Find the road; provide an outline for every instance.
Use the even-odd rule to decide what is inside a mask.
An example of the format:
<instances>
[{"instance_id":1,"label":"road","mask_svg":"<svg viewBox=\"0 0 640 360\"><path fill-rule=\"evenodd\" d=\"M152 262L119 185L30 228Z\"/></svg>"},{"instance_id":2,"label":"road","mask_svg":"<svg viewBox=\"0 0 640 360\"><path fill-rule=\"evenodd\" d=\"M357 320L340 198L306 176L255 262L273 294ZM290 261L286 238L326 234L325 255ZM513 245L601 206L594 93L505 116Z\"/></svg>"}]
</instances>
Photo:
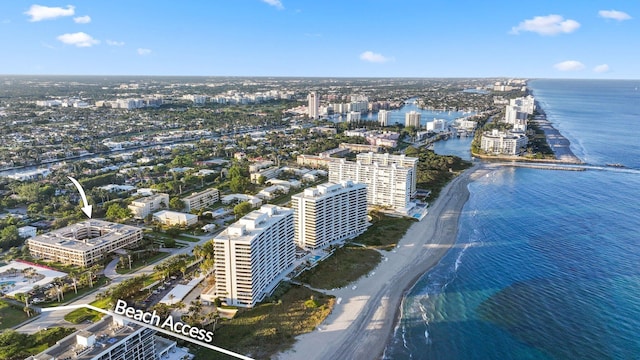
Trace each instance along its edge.
<instances>
[{"instance_id":1,"label":"road","mask_svg":"<svg viewBox=\"0 0 640 360\"><path fill-rule=\"evenodd\" d=\"M105 276L112 280L108 286L68 303L62 303L59 305L69 305L86 304L90 303L96 299L98 294L103 292L108 288L116 285L130 278L144 274L150 274L154 272L153 268L157 263L149 265L129 274L117 274L115 268L118 260L116 259L108 264L104 271ZM64 316L71 311L54 311L39 314L37 319L21 326L17 327L16 330L22 333L32 334L45 328L49 328L59 326L82 328L88 326L82 324L78 325L72 324L64 320ZM215 233L196 237L200 239L198 242L184 242L189 246L179 249L165 249L173 255L186 254L191 254L193 249L196 245L201 245L215 237Z\"/></svg>"}]
</instances>

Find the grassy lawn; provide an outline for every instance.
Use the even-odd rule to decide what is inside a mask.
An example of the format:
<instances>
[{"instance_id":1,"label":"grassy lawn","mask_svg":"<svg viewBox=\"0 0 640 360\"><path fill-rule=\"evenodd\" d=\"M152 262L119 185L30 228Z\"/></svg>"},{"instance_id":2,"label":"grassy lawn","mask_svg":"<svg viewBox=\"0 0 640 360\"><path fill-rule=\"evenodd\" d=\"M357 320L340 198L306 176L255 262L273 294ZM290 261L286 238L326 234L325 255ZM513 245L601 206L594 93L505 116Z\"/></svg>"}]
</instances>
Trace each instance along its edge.
<instances>
[{"instance_id":1,"label":"grassy lawn","mask_svg":"<svg viewBox=\"0 0 640 360\"><path fill-rule=\"evenodd\" d=\"M404 235L408 229L415 221L415 220L408 218L398 218L386 216L382 214L372 214L373 219L372 224L365 232L353 240L354 243L358 243L377 248L389 251L393 249Z\"/></svg>"},{"instance_id":2,"label":"grassy lawn","mask_svg":"<svg viewBox=\"0 0 640 360\"><path fill-rule=\"evenodd\" d=\"M313 268L304 272L298 276L297 280L319 289L330 289L343 287L365 275L372 271L381 260L382 256L378 251L362 247L345 245L345 246L335 251L333 255L321 262Z\"/></svg>"},{"instance_id":3,"label":"grassy lawn","mask_svg":"<svg viewBox=\"0 0 640 360\"><path fill-rule=\"evenodd\" d=\"M40 304L37 306L44 307L53 307L63 305L94 291L98 290L104 285L108 282L108 278L104 276L100 276L93 284L93 288L88 286L78 289L77 295L72 289L64 294L65 298L62 302L57 302L56 300Z\"/></svg>"},{"instance_id":4,"label":"grassy lawn","mask_svg":"<svg viewBox=\"0 0 640 360\"><path fill-rule=\"evenodd\" d=\"M74 324L79 324L85 321L95 322L101 319L104 315L104 314L85 308L81 308L73 311L64 316L65 320ZM111 307L111 299L106 298L104 299L97 300L89 304L103 309L107 309Z\"/></svg>"},{"instance_id":5,"label":"grassy lawn","mask_svg":"<svg viewBox=\"0 0 640 360\"><path fill-rule=\"evenodd\" d=\"M279 301L260 304L253 309L239 312L233 320L220 320L212 342L217 346L243 354L247 354L256 359L267 359L276 353L290 348L294 342L295 336L312 331L328 316L335 302L335 298L298 286L292 286L287 292L283 294ZM195 360L224 359L236 359L203 347L198 347L195 352Z\"/></svg>"},{"instance_id":6,"label":"grassy lawn","mask_svg":"<svg viewBox=\"0 0 640 360\"><path fill-rule=\"evenodd\" d=\"M181 240L189 242L196 242L200 241L200 239L192 237L192 236L183 235L179 235L174 239L179 240Z\"/></svg>"},{"instance_id":7,"label":"grassy lawn","mask_svg":"<svg viewBox=\"0 0 640 360\"><path fill-rule=\"evenodd\" d=\"M0 300L0 330L10 328L23 322L28 319L26 313L20 309L12 306L8 303Z\"/></svg>"},{"instance_id":8,"label":"grassy lawn","mask_svg":"<svg viewBox=\"0 0 640 360\"><path fill-rule=\"evenodd\" d=\"M119 274L126 274L137 271L139 269L159 261L171 255L170 253L161 252L151 257L143 259L139 259L132 262L132 269L124 268L119 268L115 270Z\"/></svg>"}]
</instances>

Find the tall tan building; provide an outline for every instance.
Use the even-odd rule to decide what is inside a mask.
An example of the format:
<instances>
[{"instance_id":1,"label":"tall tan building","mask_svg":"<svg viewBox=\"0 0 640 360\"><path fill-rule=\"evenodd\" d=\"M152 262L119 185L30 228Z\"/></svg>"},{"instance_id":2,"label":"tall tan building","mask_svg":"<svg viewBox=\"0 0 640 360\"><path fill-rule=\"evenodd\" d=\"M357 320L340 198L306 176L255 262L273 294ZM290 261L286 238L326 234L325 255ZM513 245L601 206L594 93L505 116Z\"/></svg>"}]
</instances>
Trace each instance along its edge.
<instances>
[{"instance_id":1,"label":"tall tan building","mask_svg":"<svg viewBox=\"0 0 640 360\"><path fill-rule=\"evenodd\" d=\"M252 307L271 293L288 272L292 270L295 257L293 210L273 205L264 205L260 208L246 215L214 238L214 271L216 280L215 289L216 296L229 305L244 307Z\"/></svg>"},{"instance_id":2,"label":"tall tan building","mask_svg":"<svg viewBox=\"0 0 640 360\"><path fill-rule=\"evenodd\" d=\"M405 114L405 127L414 126L412 127L420 128L421 116L420 112L415 111L411 111Z\"/></svg>"},{"instance_id":3,"label":"tall tan building","mask_svg":"<svg viewBox=\"0 0 640 360\"><path fill-rule=\"evenodd\" d=\"M319 116L319 98L317 93L315 92L310 92L308 96L308 115L310 119L317 119Z\"/></svg>"},{"instance_id":4,"label":"tall tan building","mask_svg":"<svg viewBox=\"0 0 640 360\"><path fill-rule=\"evenodd\" d=\"M301 247L311 249L316 249L340 243L348 239L354 238L364 232L368 228L367 213L367 190L365 184L344 181L340 183L327 183L319 185L315 188L306 189L301 193L292 196L291 203L294 210L295 242Z\"/></svg>"}]
</instances>

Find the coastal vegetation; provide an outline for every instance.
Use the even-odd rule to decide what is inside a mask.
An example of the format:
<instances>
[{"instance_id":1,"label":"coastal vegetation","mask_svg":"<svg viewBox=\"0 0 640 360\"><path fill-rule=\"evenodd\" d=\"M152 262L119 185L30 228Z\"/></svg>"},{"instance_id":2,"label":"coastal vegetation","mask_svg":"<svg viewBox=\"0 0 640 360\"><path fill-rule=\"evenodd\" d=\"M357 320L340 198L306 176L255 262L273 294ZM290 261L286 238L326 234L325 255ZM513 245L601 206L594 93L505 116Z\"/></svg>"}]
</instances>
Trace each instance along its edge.
<instances>
[{"instance_id":1,"label":"coastal vegetation","mask_svg":"<svg viewBox=\"0 0 640 360\"><path fill-rule=\"evenodd\" d=\"M284 293L280 296L277 295L249 310L241 310L232 320L220 319L215 327L214 338L214 345L259 359L267 359L277 353L285 350L293 345L296 336L314 330L329 314L335 302L333 297L299 286L283 283L284 289L276 289L275 293ZM197 359L235 359L235 358L198 346L194 351Z\"/></svg>"},{"instance_id":2,"label":"coastal vegetation","mask_svg":"<svg viewBox=\"0 0 640 360\"><path fill-rule=\"evenodd\" d=\"M382 255L376 250L361 246L348 244L336 250L331 256L317 264L315 267L305 271L297 277L297 280L318 289L330 289L344 287L372 271L382 259Z\"/></svg>"},{"instance_id":3,"label":"coastal vegetation","mask_svg":"<svg viewBox=\"0 0 640 360\"><path fill-rule=\"evenodd\" d=\"M353 243L365 245L372 248L389 251L393 249L404 235L408 229L416 220L411 218L403 217L390 217L381 212L375 210L370 212L371 220L372 225L362 234L352 240Z\"/></svg>"},{"instance_id":4,"label":"coastal vegetation","mask_svg":"<svg viewBox=\"0 0 640 360\"><path fill-rule=\"evenodd\" d=\"M439 155L433 151L425 148L418 148L411 146L406 149L405 155L419 158L418 167L417 188L422 189L427 189L431 192L427 200L435 200L439 195L442 188L450 181L461 172L471 166L471 162L463 160L457 156Z\"/></svg>"},{"instance_id":5,"label":"coastal vegetation","mask_svg":"<svg viewBox=\"0 0 640 360\"><path fill-rule=\"evenodd\" d=\"M25 358L39 353L54 345L58 341L76 331L72 328L55 327L53 328L41 330L34 334L30 335L20 333L14 330L6 330L0 333L0 359L9 360L21 360Z\"/></svg>"}]
</instances>

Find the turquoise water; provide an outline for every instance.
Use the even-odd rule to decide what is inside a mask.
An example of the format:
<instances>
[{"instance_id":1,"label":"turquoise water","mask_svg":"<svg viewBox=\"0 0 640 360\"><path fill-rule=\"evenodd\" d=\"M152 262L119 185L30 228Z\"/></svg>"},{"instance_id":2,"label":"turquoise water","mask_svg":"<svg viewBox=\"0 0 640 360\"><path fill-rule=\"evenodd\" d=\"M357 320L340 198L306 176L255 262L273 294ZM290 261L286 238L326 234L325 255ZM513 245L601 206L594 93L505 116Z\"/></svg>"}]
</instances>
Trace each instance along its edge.
<instances>
[{"instance_id":1,"label":"turquoise water","mask_svg":"<svg viewBox=\"0 0 640 360\"><path fill-rule=\"evenodd\" d=\"M623 172L613 168L601 171L571 172L505 168L496 170L469 186L471 194L460 220L457 246L417 283L405 299L401 321L386 353L387 359L640 359L640 200L640 157L640 102L633 82L608 81L537 80L529 84L553 123L572 143L572 150L587 162L594 164L620 163L632 169Z\"/></svg>"}]
</instances>

